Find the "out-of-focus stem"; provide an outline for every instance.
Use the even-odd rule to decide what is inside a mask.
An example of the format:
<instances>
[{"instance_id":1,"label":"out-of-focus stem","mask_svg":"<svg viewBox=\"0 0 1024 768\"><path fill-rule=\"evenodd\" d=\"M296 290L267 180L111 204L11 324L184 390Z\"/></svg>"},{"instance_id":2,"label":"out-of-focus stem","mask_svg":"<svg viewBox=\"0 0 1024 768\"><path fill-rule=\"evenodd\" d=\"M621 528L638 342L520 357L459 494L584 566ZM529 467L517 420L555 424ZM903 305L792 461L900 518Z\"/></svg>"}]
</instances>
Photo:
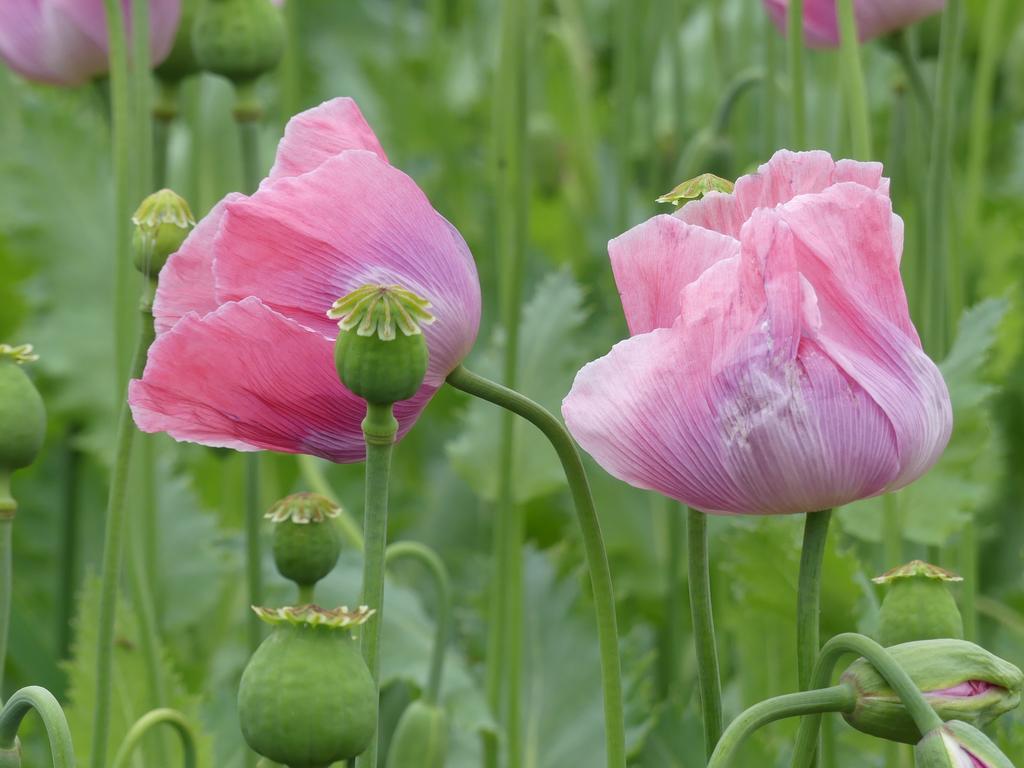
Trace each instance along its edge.
<instances>
[{"instance_id":1,"label":"out-of-focus stem","mask_svg":"<svg viewBox=\"0 0 1024 768\"><path fill-rule=\"evenodd\" d=\"M721 735L723 725L720 674L711 595L707 525L707 516L698 510L687 509L687 522L689 594L697 662L700 699L703 715L703 723L706 755L710 758Z\"/></svg>"},{"instance_id":2,"label":"out-of-focus stem","mask_svg":"<svg viewBox=\"0 0 1024 768\"><path fill-rule=\"evenodd\" d=\"M853 0L838 0L837 10L840 32L840 54L847 110L849 115L853 152L855 158L866 161L872 159L872 147L870 125L869 108L853 3Z\"/></svg>"},{"instance_id":3,"label":"out-of-focus stem","mask_svg":"<svg viewBox=\"0 0 1024 768\"><path fill-rule=\"evenodd\" d=\"M115 756L111 768L123 768L128 765L133 752L146 734L158 725L165 724L172 728L178 735L182 746L183 762L184 768L197 768L197 760L196 739L191 725L182 713L172 709L163 708L152 710L144 715L131 726Z\"/></svg>"},{"instance_id":4,"label":"out-of-focus stem","mask_svg":"<svg viewBox=\"0 0 1024 768\"><path fill-rule=\"evenodd\" d=\"M787 38L788 64L790 83L790 105L791 113L790 130L793 149L801 150L806 148L806 124L804 56L803 14L804 0L789 0L787 17Z\"/></svg>"}]
</instances>

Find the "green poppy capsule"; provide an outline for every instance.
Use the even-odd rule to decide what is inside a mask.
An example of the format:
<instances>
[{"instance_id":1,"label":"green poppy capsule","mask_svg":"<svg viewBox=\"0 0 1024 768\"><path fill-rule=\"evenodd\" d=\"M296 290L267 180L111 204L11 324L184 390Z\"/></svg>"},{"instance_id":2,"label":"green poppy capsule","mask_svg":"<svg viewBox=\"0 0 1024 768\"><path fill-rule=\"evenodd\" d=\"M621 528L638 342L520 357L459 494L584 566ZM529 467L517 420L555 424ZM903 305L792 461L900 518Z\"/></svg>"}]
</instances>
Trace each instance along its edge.
<instances>
[{"instance_id":1,"label":"green poppy capsule","mask_svg":"<svg viewBox=\"0 0 1024 768\"><path fill-rule=\"evenodd\" d=\"M962 639L964 634L961 615L948 585L963 580L958 575L920 560L915 560L872 580L876 583L888 585L888 591L883 600L879 614L878 641L885 647L918 640L945 638Z\"/></svg>"},{"instance_id":2,"label":"green poppy capsule","mask_svg":"<svg viewBox=\"0 0 1024 768\"><path fill-rule=\"evenodd\" d=\"M284 23L280 11L268 0L205 0L198 12L192 30L192 42L197 61L204 70L226 77L237 85L250 83L258 77L274 69L282 57L285 41Z\"/></svg>"},{"instance_id":3,"label":"green poppy capsule","mask_svg":"<svg viewBox=\"0 0 1024 768\"><path fill-rule=\"evenodd\" d=\"M274 523L273 538L273 553L276 566L281 575L301 586L311 586L327 575L336 565L341 549L340 533L334 521L340 514L341 510L327 498L314 493L297 493L280 500L264 516Z\"/></svg>"},{"instance_id":4,"label":"green poppy capsule","mask_svg":"<svg viewBox=\"0 0 1024 768\"><path fill-rule=\"evenodd\" d=\"M36 360L37 356L33 354L31 345L12 346L0 343L0 479L19 469L29 466L39 454L45 437L46 425L45 408L41 397L31 380L22 368L22 364Z\"/></svg>"},{"instance_id":5,"label":"green poppy capsule","mask_svg":"<svg viewBox=\"0 0 1024 768\"><path fill-rule=\"evenodd\" d=\"M386 768L444 768L447 753L448 731L448 720L443 707L416 700L408 706L399 721L392 738L388 753Z\"/></svg>"}]
</instances>

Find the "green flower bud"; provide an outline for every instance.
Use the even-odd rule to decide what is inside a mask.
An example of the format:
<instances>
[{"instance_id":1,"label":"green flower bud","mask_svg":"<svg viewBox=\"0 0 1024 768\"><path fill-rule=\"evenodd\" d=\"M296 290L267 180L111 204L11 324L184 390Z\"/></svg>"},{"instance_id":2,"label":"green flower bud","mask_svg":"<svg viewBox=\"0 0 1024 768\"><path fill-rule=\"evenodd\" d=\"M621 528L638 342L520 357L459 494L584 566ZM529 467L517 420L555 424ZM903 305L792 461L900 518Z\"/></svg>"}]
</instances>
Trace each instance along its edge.
<instances>
[{"instance_id":1,"label":"green flower bud","mask_svg":"<svg viewBox=\"0 0 1024 768\"><path fill-rule=\"evenodd\" d=\"M963 581L958 575L920 560L915 560L872 580L876 583L890 585L882 604L879 615L878 642L885 647L913 641L940 638L963 639L963 622L957 605L948 587L949 583Z\"/></svg>"},{"instance_id":2,"label":"green flower bud","mask_svg":"<svg viewBox=\"0 0 1024 768\"><path fill-rule=\"evenodd\" d=\"M657 198L655 202L662 203L669 203L675 206L680 206L692 200L701 198L709 192L713 191L725 193L731 193L734 188L734 183L712 173L706 173L682 182L670 191Z\"/></svg>"},{"instance_id":3,"label":"green flower bud","mask_svg":"<svg viewBox=\"0 0 1024 768\"><path fill-rule=\"evenodd\" d=\"M341 549L341 537L334 520L342 510L325 497L311 493L298 493L280 500L264 515L274 523L273 542L273 553L276 566L281 575L301 586L311 586L327 575L336 565Z\"/></svg>"},{"instance_id":4,"label":"green flower bud","mask_svg":"<svg viewBox=\"0 0 1024 768\"><path fill-rule=\"evenodd\" d=\"M192 31L192 42L196 58L203 69L223 76L238 84L248 83L277 66L283 53L285 40L284 26L280 11L268 0L206 0L198 12Z\"/></svg>"},{"instance_id":5,"label":"green flower bud","mask_svg":"<svg viewBox=\"0 0 1024 768\"><path fill-rule=\"evenodd\" d=\"M170 256L180 248L195 223L190 209L186 201L170 189L164 189L147 196L131 218L135 228L133 239L136 266L143 274L154 276L158 274Z\"/></svg>"},{"instance_id":6,"label":"green flower bud","mask_svg":"<svg viewBox=\"0 0 1024 768\"><path fill-rule=\"evenodd\" d=\"M911 642L893 646L887 650L922 692L931 706L943 720L961 719L979 728L1019 705L1024 678L1021 670L973 643L954 639L934 639ZM853 711L842 716L856 729L881 738L908 743L918 743L920 735L911 717L896 694L866 659L861 658L850 665L841 677L842 682L852 686L857 693L857 705Z\"/></svg>"},{"instance_id":7,"label":"green flower bud","mask_svg":"<svg viewBox=\"0 0 1024 768\"><path fill-rule=\"evenodd\" d=\"M444 768L447 751L448 733L448 725L446 713L442 707L419 701L415 701L409 705L399 720L390 745L386 764L386 768Z\"/></svg>"},{"instance_id":8,"label":"green flower bud","mask_svg":"<svg viewBox=\"0 0 1024 768\"><path fill-rule=\"evenodd\" d=\"M914 751L916 768L1015 768L1009 759L999 750L997 746L980 731L966 723L953 720L925 735L917 744Z\"/></svg>"},{"instance_id":9,"label":"green flower bud","mask_svg":"<svg viewBox=\"0 0 1024 768\"><path fill-rule=\"evenodd\" d=\"M366 622L372 612L364 606L353 612L344 607L329 611L314 606L276 609L254 608L258 615L273 626L273 630L254 653L242 675L238 697L239 715L243 736L250 747L261 756L293 768L319 768L356 757L368 747L376 729L378 698L377 688L349 630Z\"/></svg>"},{"instance_id":10,"label":"green flower bud","mask_svg":"<svg viewBox=\"0 0 1024 768\"><path fill-rule=\"evenodd\" d=\"M196 57L192 40L192 32L198 9L198 0L182 0L180 20L174 43L171 51L164 61L154 71L158 78L165 83L178 83L182 80L200 71L200 67Z\"/></svg>"},{"instance_id":11,"label":"green flower bud","mask_svg":"<svg viewBox=\"0 0 1024 768\"><path fill-rule=\"evenodd\" d=\"M422 384L428 367L429 351L420 326L435 321L430 312L430 303L413 293L398 286L366 285L336 301L327 314L331 319L338 319L340 330L335 349L336 368L341 382L356 395L374 404L388 404L412 398Z\"/></svg>"},{"instance_id":12,"label":"green flower bud","mask_svg":"<svg viewBox=\"0 0 1024 768\"><path fill-rule=\"evenodd\" d=\"M12 346L0 343L0 482L5 482L7 475L16 470L29 466L38 456L44 440L46 428L46 414L42 399L34 385L20 365L38 359L32 352L32 345Z\"/></svg>"}]
</instances>

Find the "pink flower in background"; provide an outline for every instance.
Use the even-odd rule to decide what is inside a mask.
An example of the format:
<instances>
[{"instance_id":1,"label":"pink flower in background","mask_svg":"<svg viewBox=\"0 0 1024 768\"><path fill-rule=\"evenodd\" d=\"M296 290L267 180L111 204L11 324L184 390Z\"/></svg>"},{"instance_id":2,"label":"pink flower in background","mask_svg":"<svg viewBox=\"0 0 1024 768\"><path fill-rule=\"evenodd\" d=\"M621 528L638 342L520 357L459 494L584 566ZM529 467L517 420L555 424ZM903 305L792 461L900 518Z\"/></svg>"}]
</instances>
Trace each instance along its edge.
<instances>
[{"instance_id":1,"label":"pink flower in background","mask_svg":"<svg viewBox=\"0 0 1024 768\"><path fill-rule=\"evenodd\" d=\"M288 125L269 176L252 197L230 194L205 217L161 272L154 307L157 335L142 379L130 383L129 399L137 426L147 432L165 431L176 439L243 450L269 450L317 455L340 463L361 460L365 454L361 426L366 404L339 384L332 357L338 327L325 313L338 298L367 283L398 284L431 301L436 321L423 329L431 353L426 381L416 396L395 406L401 436L408 430L449 373L471 349L479 327L480 291L474 260L459 232L435 210L413 180L389 164L378 141L353 100L341 97L294 117Z\"/></svg>"},{"instance_id":2,"label":"pink flower in background","mask_svg":"<svg viewBox=\"0 0 1024 768\"><path fill-rule=\"evenodd\" d=\"M853 0L859 37L862 42L890 33L942 11L946 0ZM803 25L806 42L813 47L835 47L839 45L839 31L837 17L837 0L804 0L804 12ZM786 22L789 0L762 0L776 26L785 34L787 27Z\"/></svg>"},{"instance_id":3,"label":"pink flower in background","mask_svg":"<svg viewBox=\"0 0 1024 768\"><path fill-rule=\"evenodd\" d=\"M13 69L29 79L59 85L78 85L108 70L108 39L103 0L4 0L0 20L0 55ZM163 61L172 48L180 17L180 0L150 0L150 41L153 65ZM121 0L129 23L129 34L131 0Z\"/></svg>"},{"instance_id":4,"label":"pink flower in background","mask_svg":"<svg viewBox=\"0 0 1024 768\"><path fill-rule=\"evenodd\" d=\"M655 490L709 513L791 514L828 508L906 486L938 460L953 426L949 396L940 372L923 351L909 316L899 271L903 237L902 219L894 215L880 164L832 160L826 152L779 152L758 173L739 179L732 194L713 192L670 215L658 215L610 242L608 253L632 336L580 371L562 407L568 427L580 444L611 474L638 487Z\"/></svg>"}]
</instances>

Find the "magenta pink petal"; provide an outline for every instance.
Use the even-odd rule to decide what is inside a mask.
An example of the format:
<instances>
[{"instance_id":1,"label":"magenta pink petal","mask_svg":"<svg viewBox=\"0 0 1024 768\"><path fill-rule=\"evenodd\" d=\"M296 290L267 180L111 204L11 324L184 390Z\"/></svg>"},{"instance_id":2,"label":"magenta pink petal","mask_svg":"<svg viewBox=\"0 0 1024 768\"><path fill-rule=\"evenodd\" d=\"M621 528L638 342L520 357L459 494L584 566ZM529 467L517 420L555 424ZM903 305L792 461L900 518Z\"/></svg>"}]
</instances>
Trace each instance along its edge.
<instances>
[{"instance_id":1,"label":"magenta pink petal","mask_svg":"<svg viewBox=\"0 0 1024 768\"><path fill-rule=\"evenodd\" d=\"M941 11L945 5L945 0L853 0L859 39L864 42L900 29ZM808 45L815 47L837 47L840 41L836 0L805 0L803 26L805 38ZM786 19L789 5L788 0L763 0L766 8L777 27L785 33L787 29Z\"/></svg>"},{"instance_id":2,"label":"magenta pink petal","mask_svg":"<svg viewBox=\"0 0 1024 768\"><path fill-rule=\"evenodd\" d=\"M361 461L365 452L360 423L365 414L365 403L340 385L333 364L333 342L262 305L255 297L236 303L228 303L202 318L194 314L184 318L171 330L161 335L152 346L143 379L130 382L129 400L136 423L145 432L166 432L176 439L239 450L268 450L316 455L337 462ZM394 413L400 424L400 435L409 430L434 391L427 387L412 400L397 405Z\"/></svg>"},{"instance_id":3,"label":"magenta pink petal","mask_svg":"<svg viewBox=\"0 0 1024 768\"><path fill-rule=\"evenodd\" d=\"M44 49L45 42L42 16L40 6L42 0L9 0L4 7L5 20L0 25L0 55L14 70L31 79L47 82L53 82L58 78L47 62Z\"/></svg>"},{"instance_id":4,"label":"magenta pink petal","mask_svg":"<svg viewBox=\"0 0 1024 768\"><path fill-rule=\"evenodd\" d=\"M609 255L623 307L631 334L645 333L656 328L672 326L680 311L679 292L717 261L738 256L739 241L712 231L689 225L671 215L659 215L633 228L609 242Z\"/></svg>"},{"instance_id":5,"label":"magenta pink petal","mask_svg":"<svg viewBox=\"0 0 1024 768\"><path fill-rule=\"evenodd\" d=\"M338 97L292 117L286 127L284 137L280 141L275 162L264 185L283 177L297 176L319 167L322 163L346 150L359 149L372 152L386 163L387 158L376 136L353 99L345 97Z\"/></svg>"},{"instance_id":6,"label":"magenta pink petal","mask_svg":"<svg viewBox=\"0 0 1024 768\"><path fill-rule=\"evenodd\" d=\"M427 383L436 386L469 353L479 324L480 293L474 260L458 232L433 207L411 178L368 151L350 150L328 160L310 172L266 185L250 198L230 201L214 245L217 300L228 301L256 296L273 309L332 338L338 329L325 313L337 298L367 283L398 284L430 300L437 321L424 329L431 353Z\"/></svg>"}]
</instances>

